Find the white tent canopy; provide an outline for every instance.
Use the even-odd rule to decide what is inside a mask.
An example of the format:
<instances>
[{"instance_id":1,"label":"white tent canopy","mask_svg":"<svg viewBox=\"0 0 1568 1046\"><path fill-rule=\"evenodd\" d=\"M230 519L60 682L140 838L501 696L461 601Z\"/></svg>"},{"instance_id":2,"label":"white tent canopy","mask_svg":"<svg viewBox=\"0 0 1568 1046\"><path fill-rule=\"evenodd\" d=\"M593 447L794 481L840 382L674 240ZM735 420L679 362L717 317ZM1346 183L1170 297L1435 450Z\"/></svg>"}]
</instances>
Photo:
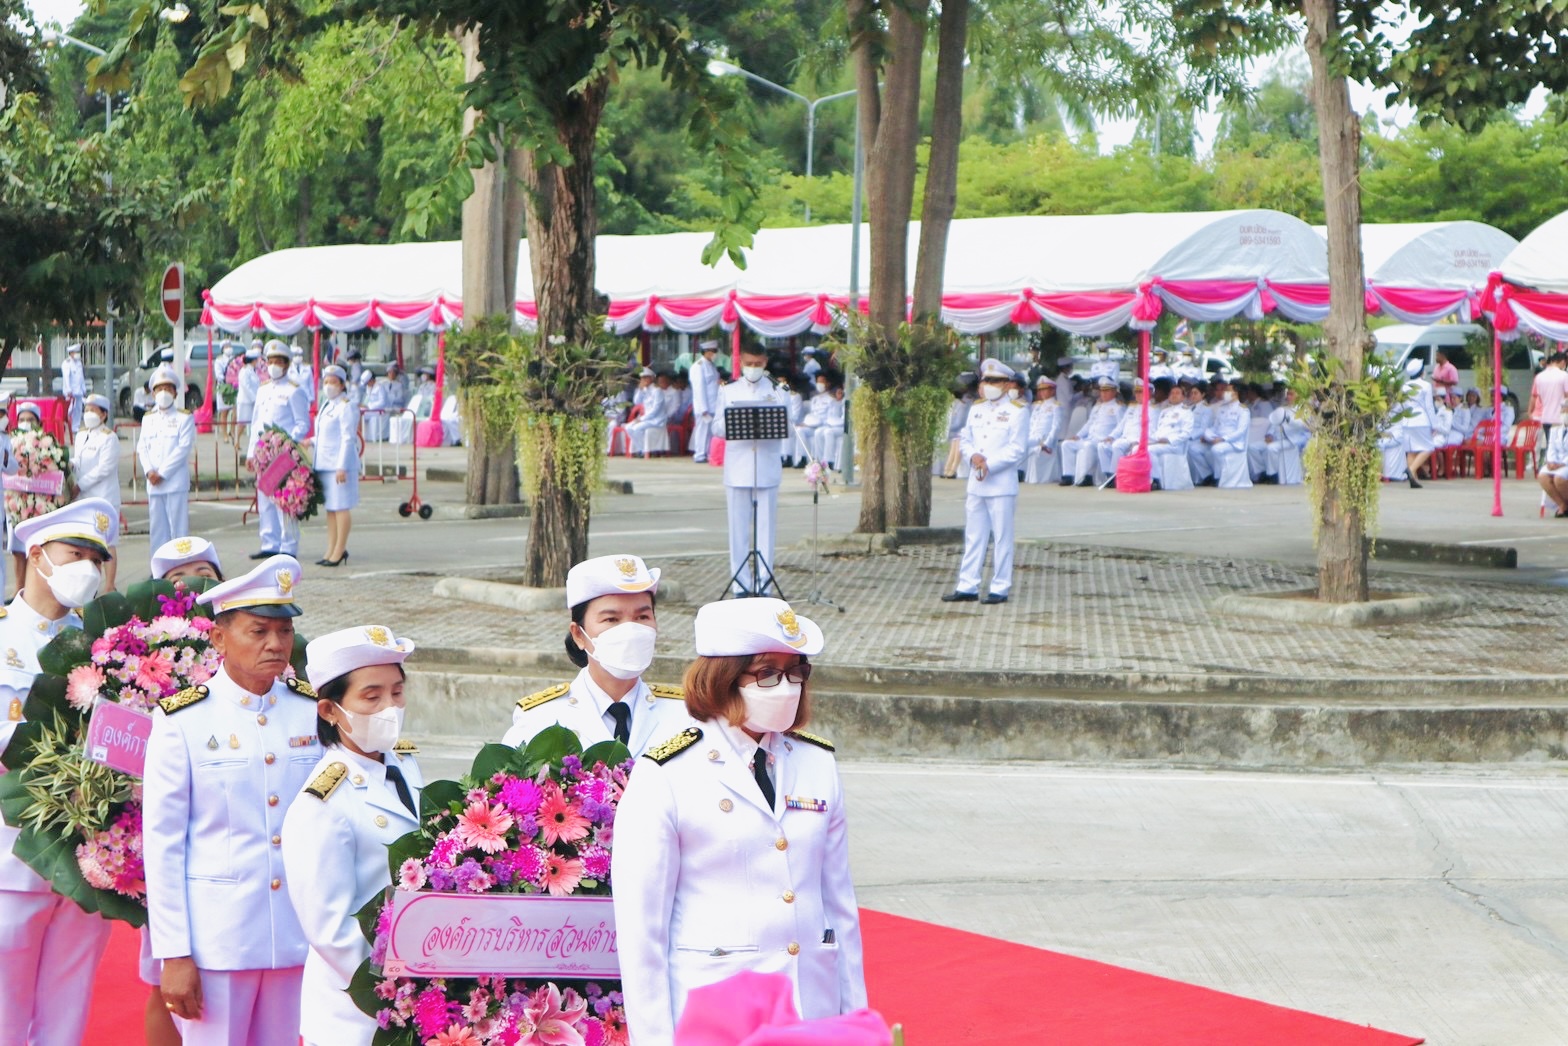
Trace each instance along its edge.
<instances>
[{"instance_id":1,"label":"white tent canopy","mask_svg":"<svg viewBox=\"0 0 1568 1046\"><path fill-rule=\"evenodd\" d=\"M1362 249L1368 283L1415 289L1469 290L1482 288L1489 276L1518 245L1518 240L1491 225L1471 220L1427 223L1374 224L1362 225Z\"/></svg>"},{"instance_id":2,"label":"white tent canopy","mask_svg":"<svg viewBox=\"0 0 1568 1046\"><path fill-rule=\"evenodd\" d=\"M1549 220L1526 236L1501 262L1497 267L1505 280L1516 285L1538 291L1568 295L1568 210Z\"/></svg>"},{"instance_id":3,"label":"white tent canopy","mask_svg":"<svg viewBox=\"0 0 1568 1046\"><path fill-rule=\"evenodd\" d=\"M1275 306L1293 319L1321 318L1327 254L1322 240L1305 223L1279 212L1255 210L1212 213L1005 217L953 221L946 259L943 319L962 331L981 332L1013 323L1029 326L1046 321L1080 333L1103 333L1131 322L1151 322L1163 306L1200 321L1245 314L1260 316ZM723 259L715 267L701 264L707 233L599 237L596 288L611 300L611 325L620 332L668 327L691 332L743 323L769 335L825 329L848 306L850 239L849 225L761 230L742 270ZM340 331L383 326L402 333L444 328L461 318L461 246L445 243L299 248L274 252L238 267L209 291L207 319L226 330L268 329L286 335L317 325ZM518 316L526 322L534 316L526 242L519 253ZM864 295L869 283L869 231L861 227L859 290ZM913 275L920 226L912 222L909 235L909 277Z\"/></svg>"}]
</instances>

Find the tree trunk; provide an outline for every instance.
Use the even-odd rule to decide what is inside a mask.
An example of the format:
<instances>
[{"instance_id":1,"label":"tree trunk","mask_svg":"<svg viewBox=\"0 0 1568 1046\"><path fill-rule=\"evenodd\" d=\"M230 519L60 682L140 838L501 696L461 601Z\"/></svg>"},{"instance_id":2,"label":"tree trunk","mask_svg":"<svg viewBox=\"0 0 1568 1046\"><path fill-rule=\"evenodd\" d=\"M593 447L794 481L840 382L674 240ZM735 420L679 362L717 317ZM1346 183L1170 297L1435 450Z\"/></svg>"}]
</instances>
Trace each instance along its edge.
<instances>
[{"instance_id":1,"label":"tree trunk","mask_svg":"<svg viewBox=\"0 0 1568 1046\"><path fill-rule=\"evenodd\" d=\"M874 40L868 38L869 0L846 0L855 63L862 134L866 154L865 175L870 233L869 337L878 351L897 351L896 332L905 319L908 278L906 259L909 220L913 203L916 166L914 161L919 132L920 73L926 27L920 11L900 3L887 6L886 52L878 56ZM890 453L872 450L889 446L886 422L879 422L880 432L857 432L863 456L861 512L857 528L860 532L885 532L901 481ZM874 379L866 384L879 392Z\"/></svg>"},{"instance_id":2,"label":"tree trunk","mask_svg":"<svg viewBox=\"0 0 1568 1046\"><path fill-rule=\"evenodd\" d=\"M1313 97L1319 128L1321 170L1327 228L1331 310L1324 327L1327 351L1345 364L1343 375L1348 382L1361 379L1368 338L1364 306L1365 285L1360 233L1361 209L1359 178L1360 123L1350 101L1347 79L1331 70L1331 49L1339 32L1337 0L1303 0L1302 9L1307 23L1306 44L1313 75ZM1320 485L1318 561L1320 600L1337 603L1367 601L1368 542L1361 513L1335 494L1340 479L1329 471Z\"/></svg>"},{"instance_id":3,"label":"tree trunk","mask_svg":"<svg viewBox=\"0 0 1568 1046\"><path fill-rule=\"evenodd\" d=\"M947 0L942 6L938 32L938 55L931 137L915 275L913 313L916 321L939 316L943 290L943 277L950 224L956 208L959 143L962 135L963 79L969 0Z\"/></svg>"},{"instance_id":4,"label":"tree trunk","mask_svg":"<svg viewBox=\"0 0 1568 1046\"><path fill-rule=\"evenodd\" d=\"M574 344L583 344L594 336L596 206L594 171L596 134L608 88L603 81L568 99L557 117L556 136L572 161L567 167L551 162L541 154L529 151L516 152L524 206L520 209L526 225L535 301L538 307L538 336L561 335ZM540 464L539 493L533 500L523 583L548 588L562 585L571 566L586 557L592 492L583 496L558 482L552 461L544 460Z\"/></svg>"},{"instance_id":5,"label":"tree trunk","mask_svg":"<svg viewBox=\"0 0 1568 1046\"><path fill-rule=\"evenodd\" d=\"M515 300L516 266L521 226L507 221L508 197L516 197L515 179L509 176L506 164L511 154L501 153L500 162L490 163L473 172L474 191L462 207L462 251L464 314L470 320L486 316L512 316ZM520 501L515 435L493 441L477 419L464 419L467 438L467 466L465 478L465 498L468 504L514 504ZM458 36L465 62L465 76L470 80L479 74L476 33L472 31ZM464 133L470 133L477 120L477 112L468 109L464 115Z\"/></svg>"}]
</instances>

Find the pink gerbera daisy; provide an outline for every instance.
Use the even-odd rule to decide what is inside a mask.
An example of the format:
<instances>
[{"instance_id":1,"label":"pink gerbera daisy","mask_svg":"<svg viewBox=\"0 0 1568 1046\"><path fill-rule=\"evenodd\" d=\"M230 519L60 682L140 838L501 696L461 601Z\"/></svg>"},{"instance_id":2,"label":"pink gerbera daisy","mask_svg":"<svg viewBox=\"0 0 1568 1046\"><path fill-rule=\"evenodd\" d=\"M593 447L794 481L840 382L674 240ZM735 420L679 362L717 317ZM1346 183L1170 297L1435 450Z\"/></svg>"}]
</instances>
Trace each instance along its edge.
<instances>
[{"instance_id":1,"label":"pink gerbera daisy","mask_svg":"<svg viewBox=\"0 0 1568 1046\"><path fill-rule=\"evenodd\" d=\"M539 831L544 843L552 845L557 842L575 842L588 836L592 823L582 813L579 805L565 799L558 787L552 785L547 790L538 814Z\"/></svg>"},{"instance_id":2,"label":"pink gerbera daisy","mask_svg":"<svg viewBox=\"0 0 1568 1046\"><path fill-rule=\"evenodd\" d=\"M92 708L104 684L104 675L100 669L90 664L84 664L72 670L67 677L66 697L71 706L84 712Z\"/></svg>"},{"instance_id":3,"label":"pink gerbera daisy","mask_svg":"<svg viewBox=\"0 0 1568 1046\"><path fill-rule=\"evenodd\" d=\"M511 814L502 806L479 801L470 803L458 819L456 834L465 846L476 848L486 853L498 853L507 848L506 833L514 823Z\"/></svg>"},{"instance_id":4,"label":"pink gerbera daisy","mask_svg":"<svg viewBox=\"0 0 1568 1046\"><path fill-rule=\"evenodd\" d=\"M549 894L563 897L572 894L578 887L583 876L583 862L578 859L568 859L556 854L550 854L547 858L543 884Z\"/></svg>"},{"instance_id":5,"label":"pink gerbera daisy","mask_svg":"<svg viewBox=\"0 0 1568 1046\"><path fill-rule=\"evenodd\" d=\"M426 1040L425 1046L481 1046L481 1041L475 1034L471 1028L453 1024L433 1038Z\"/></svg>"}]
</instances>

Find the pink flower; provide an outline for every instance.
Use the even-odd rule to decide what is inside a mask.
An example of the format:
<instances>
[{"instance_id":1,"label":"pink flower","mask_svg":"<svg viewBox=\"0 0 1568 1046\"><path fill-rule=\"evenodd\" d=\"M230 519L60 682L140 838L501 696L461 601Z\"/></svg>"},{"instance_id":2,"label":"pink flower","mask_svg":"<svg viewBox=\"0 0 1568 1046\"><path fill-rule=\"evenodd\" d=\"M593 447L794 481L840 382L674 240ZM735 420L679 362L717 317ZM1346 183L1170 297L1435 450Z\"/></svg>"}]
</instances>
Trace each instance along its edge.
<instances>
[{"instance_id":1,"label":"pink flower","mask_svg":"<svg viewBox=\"0 0 1568 1046\"><path fill-rule=\"evenodd\" d=\"M465 845L492 854L507 849L506 832L513 826L513 819L503 806L497 805L492 806L485 802L472 802L459 817L455 831L458 837Z\"/></svg>"},{"instance_id":2,"label":"pink flower","mask_svg":"<svg viewBox=\"0 0 1568 1046\"><path fill-rule=\"evenodd\" d=\"M67 675L66 699L74 708L85 712L92 708L104 685L104 674L98 667L89 664L77 667Z\"/></svg>"},{"instance_id":3,"label":"pink flower","mask_svg":"<svg viewBox=\"0 0 1568 1046\"><path fill-rule=\"evenodd\" d=\"M558 842L575 842L589 835L591 823L582 813L578 805L566 800L557 786L551 785L547 787L538 817L540 835L544 842L552 845Z\"/></svg>"},{"instance_id":4,"label":"pink flower","mask_svg":"<svg viewBox=\"0 0 1568 1046\"><path fill-rule=\"evenodd\" d=\"M186 638L191 631L189 623L182 617L167 615L153 619L146 632L166 636L170 639L179 639Z\"/></svg>"},{"instance_id":5,"label":"pink flower","mask_svg":"<svg viewBox=\"0 0 1568 1046\"><path fill-rule=\"evenodd\" d=\"M470 1028L454 1024L432 1038L426 1040L425 1046L481 1046L481 1041Z\"/></svg>"},{"instance_id":6,"label":"pink flower","mask_svg":"<svg viewBox=\"0 0 1568 1046\"><path fill-rule=\"evenodd\" d=\"M518 1041L519 1046L583 1046L585 1040L576 1026L586 1014L587 1002L573 991L568 990L564 998L559 988L552 982L542 987L530 997L518 1029L523 1035Z\"/></svg>"},{"instance_id":7,"label":"pink flower","mask_svg":"<svg viewBox=\"0 0 1568 1046\"><path fill-rule=\"evenodd\" d=\"M550 895L561 897L568 896L577 889L583 876L583 862L578 859L568 859L552 853L547 858L543 884Z\"/></svg>"},{"instance_id":8,"label":"pink flower","mask_svg":"<svg viewBox=\"0 0 1568 1046\"><path fill-rule=\"evenodd\" d=\"M173 665L160 651L154 651L141 658L134 681L137 686L156 693L163 693L173 681Z\"/></svg>"},{"instance_id":9,"label":"pink flower","mask_svg":"<svg viewBox=\"0 0 1568 1046\"><path fill-rule=\"evenodd\" d=\"M399 889L412 891L422 889L428 880L423 866L417 858L409 858L402 863L399 870Z\"/></svg>"}]
</instances>

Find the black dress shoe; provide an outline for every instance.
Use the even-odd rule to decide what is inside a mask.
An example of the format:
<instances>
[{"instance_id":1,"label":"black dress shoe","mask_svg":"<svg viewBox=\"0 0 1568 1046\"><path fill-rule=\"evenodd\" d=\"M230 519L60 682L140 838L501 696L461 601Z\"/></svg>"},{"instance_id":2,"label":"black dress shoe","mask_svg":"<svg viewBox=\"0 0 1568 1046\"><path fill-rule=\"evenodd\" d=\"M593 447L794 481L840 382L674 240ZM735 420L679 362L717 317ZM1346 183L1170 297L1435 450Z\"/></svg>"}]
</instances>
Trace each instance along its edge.
<instances>
[{"instance_id":1,"label":"black dress shoe","mask_svg":"<svg viewBox=\"0 0 1568 1046\"><path fill-rule=\"evenodd\" d=\"M330 561L325 558L316 560L314 565L323 566L328 566L332 565Z\"/></svg>"},{"instance_id":2,"label":"black dress shoe","mask_svg":"<svg viewBox=\"0 0 1568 1046\"><path fill-rule=\"evenodd\" d=\"M254 560L262 560L281 553L274 550L262 550L257 552L250 554L249 559Z\"/></svg>"},{"instance_id":3,"label":"black dress shoe","mask_svg":"<svg viewBox=\"0 0 1568 1046\"><path fill-rule=\"evenodd\" d=\"M1422 489L1422 484L1418 482L1414 475L1408 477L1409 486L1413 489Z\"/></svg>"},{"instance_id":4,"label":"black dress shoe","mask_svg":"<svg viewBox=\"0 0 1568 1046\"><path fill-rule=\"evenodd\" d=\"M1086 477L1078 482L1075 486L1082 488L1091 487L1095 486L1093 479Z\"/></svg>"},{"instance_id":5,"label":"black dress shoe","mask_svg":"<svg viewBox=\"0 0 1568 1046\"><path fill-rule=\"evenodd\" d=\"M1162 490L1162 486L1159 480L1151 480L1151 490L1156 491Z\"/></svg>"},{"instance_id":6,"label":"black dress shoe","mask_svg":"<svg viewBox=\"0 0 1568 1046\"><path fill-rule=\"evenodd\" d=\"M1058 481L1058 485L1062 487L1070 487L1074 485L1074 480L1070 477L1064 477Z\"/></svg>"},{"instance_id":7,"label":"black dress shoe","mask_svg":"<svg viewBox=\"0 0 1568 1046\"><path fill-rule=\"evenodd\" d=\"M980 599L978 593L967 593L956 591L941 596L941 601L950 603L961 602L974 602Z\"/></svg>"},{"instance_id":8,"label":"black dress shoe","mask_svg":"<svg viewBox=\"0 0 1568 1046\"><path fill-rule=\"evenodd\" d=\"M1108 481L1106 485L1106 489L1116 489L1116 480L1113 478Z\"/></svg>"},{"instance_id":9,"label":"black dress shoe","mask_svg":"<svg viewBox=\"0 0 1568 1046\"><path fill-rule=\"evenodd\" d=\"M993 593L988 593L980 602L984 605L994 605L1008 602L1008 595L1000 595Z\"/></svg>"}]
</instances>

